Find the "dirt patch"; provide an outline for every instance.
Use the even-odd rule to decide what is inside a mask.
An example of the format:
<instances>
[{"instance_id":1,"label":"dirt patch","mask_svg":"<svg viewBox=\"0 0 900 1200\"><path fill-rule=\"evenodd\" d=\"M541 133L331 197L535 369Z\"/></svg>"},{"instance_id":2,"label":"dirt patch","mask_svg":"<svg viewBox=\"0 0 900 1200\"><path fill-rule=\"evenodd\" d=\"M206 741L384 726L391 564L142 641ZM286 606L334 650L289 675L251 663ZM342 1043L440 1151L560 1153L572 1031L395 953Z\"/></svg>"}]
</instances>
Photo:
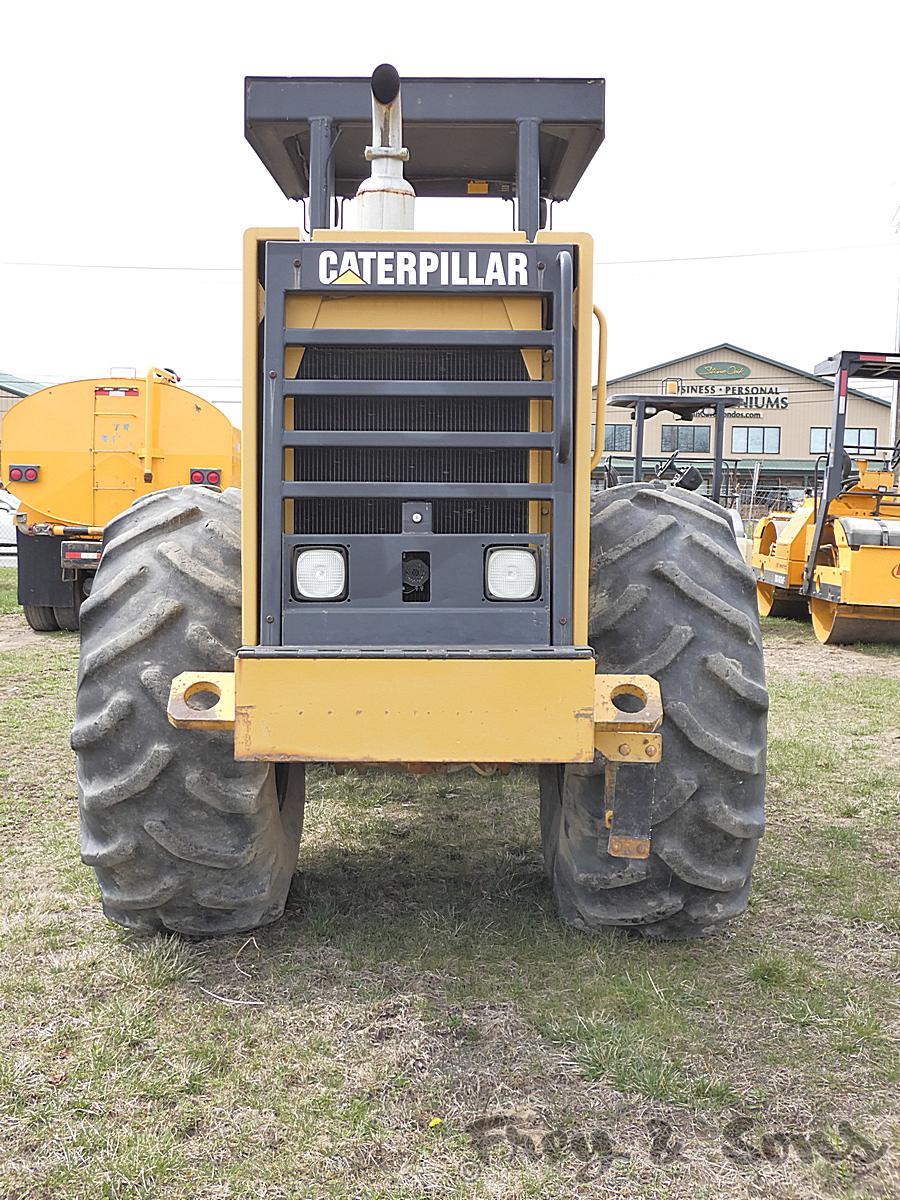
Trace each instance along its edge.
<instances>
[{"instance_id":1,"label":"dirt patch","mask_svg":"<svg viewBox=\"0 0 900 1200\"><path fill-rule=\"evenodd\" d=\"M46 635L39 635L28 626L21 612L14 614L0 616L0 652L16 649L34 644L36 645L39 639Z\"/></svg>"},{"instance_id":2,"label":"dirt patch","mask_svg":"<svg viewBox=\"0 0 900 1200\"><path fill-rule=\"evenodd\" d=\"M767 675L773 679L803 674L826 675L856 675L861 674L900 678L900 648L880 648L875 652L850 646L826 646L816 640L810 629L802 626L802 634L782 635L767 627L764 632L764 652Z\"/></svg>"},{"instance_id":3,"label":"dirt patch","mask_svg":"<svg viewBox=\"0 0 900 1200\"><path fill-rule=\"evenodd\" d=\"M56 633L37 633L29 627L20 611L12 614L0 615L0 653L30 647L38 647L49 638L67 637L72 635Z\"/></svg>"}]
</instances>

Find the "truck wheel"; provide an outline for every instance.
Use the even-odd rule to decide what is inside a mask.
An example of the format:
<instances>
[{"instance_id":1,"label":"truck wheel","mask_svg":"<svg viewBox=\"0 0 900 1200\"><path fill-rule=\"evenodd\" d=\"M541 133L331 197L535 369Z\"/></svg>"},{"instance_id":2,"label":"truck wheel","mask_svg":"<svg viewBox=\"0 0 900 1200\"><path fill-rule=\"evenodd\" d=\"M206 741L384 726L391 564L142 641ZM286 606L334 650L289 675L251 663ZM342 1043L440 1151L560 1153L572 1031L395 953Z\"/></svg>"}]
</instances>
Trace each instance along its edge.
<instances>
[{"instance_id":1,"label":"truck wheel","mask_svg":"<svg viewBox=\"0 0 900 1200\"><path fill-rule=\"evenodd\" d=\"M61 630L70 631L77 631L80 627L80 611L84 596L82 592L80 583L75 583L76 593L76 603L72 606L53 606L53 614L57 625Z\"/></svg>"},{"instance_id":2,"label":"truck wheel","mask_svg":"<svg viewBox=\"0 0 900 1200\"><path fill-rule=\"evenodd\" d=\"M645 673L659 679L664 709L662 761L657 768L651 813L651 854L645 861L609 856L603 797L603 763L541 768L541 800L546 864L562 919L580 928L633 927L652 939L702 936L741 913L746 907L755 852L763 830L767 697L753 575L741 558L724 510L704 497L679 489L632 483L601 493L592 511L589 637L601 673Z\"/></svg>"},{"instance_id":3,"label":"truck wheel","mask_svg":"<svg viewBox=\"0 0 900 1200\"><path fill-rule=\"evenodd\" d=\"M94 868L108 919L141 933L165 930L199 936L242 932L278 919L283 912L297 856L304 806L304 768L234 762L232 734L172 728L165 715L171 679L182 670L230 669L240 638L240 493L188 486L170 489L140 499L107 527L105 549L92 590L81 609L82 635L75 722L70 743L76 753L83 861Z\"/></svg>"},{"instance_id":4,"label":"truck wheel","mask_svg":"<svg viewBox=\"0 0 900 1200\"><path fill-rule=\"evenodd\" d=\"M53 607L41 605L23 605L23 611L27 624L34 630L40 632L56 631L59 627L56 621Z\"/></svg>"}]
</instances>

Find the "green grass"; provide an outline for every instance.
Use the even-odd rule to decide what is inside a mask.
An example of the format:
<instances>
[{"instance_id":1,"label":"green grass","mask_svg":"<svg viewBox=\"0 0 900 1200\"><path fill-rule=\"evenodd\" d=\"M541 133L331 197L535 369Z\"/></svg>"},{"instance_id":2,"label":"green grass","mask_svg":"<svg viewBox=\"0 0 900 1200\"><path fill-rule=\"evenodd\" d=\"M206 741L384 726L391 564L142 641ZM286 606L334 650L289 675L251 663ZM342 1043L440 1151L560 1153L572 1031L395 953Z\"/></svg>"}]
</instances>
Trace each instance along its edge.
<instances>
[{"instance_id":1,"label":"green grass","mask_svg":"<svg viewBox=\"0 0 900 1200\"><path fill-rule=\"evenodd\" d=\"M17 594L17 571L15 567L0 567L0 615L8 615L18 611Z\"/></svg>"},{"instance_id":2,"label":"green grass","mask_svg":"<svg viewBox=\"0 0 900 1200\"><path fill-rule=\"evenodd\" d=\"M31 1200L260 1200L572 1197L887 1197L896 1186L896 1160L789 1152L783 1162L759 1149L814 1132L841 1148L840 1121L876 1147L891 1139L897 1080L891 1014L895 998L891 934L896 928L897 720L900 680L875 662L864 672L773 679L768 819L749 913L721 937L697 944L652 945L625 935L586 936L559 924L541 872L534 778L526 770L493 779L312 770L300 872L283 921L254 935L206 942L133 938L102 920L91 873L78 862L73 762L67 748L78 639L53 638L0 657L0 1196ZM750 1123L751 1161L731 1161L727 1132L736 1118Z\"/></svg>"}]
</instances>

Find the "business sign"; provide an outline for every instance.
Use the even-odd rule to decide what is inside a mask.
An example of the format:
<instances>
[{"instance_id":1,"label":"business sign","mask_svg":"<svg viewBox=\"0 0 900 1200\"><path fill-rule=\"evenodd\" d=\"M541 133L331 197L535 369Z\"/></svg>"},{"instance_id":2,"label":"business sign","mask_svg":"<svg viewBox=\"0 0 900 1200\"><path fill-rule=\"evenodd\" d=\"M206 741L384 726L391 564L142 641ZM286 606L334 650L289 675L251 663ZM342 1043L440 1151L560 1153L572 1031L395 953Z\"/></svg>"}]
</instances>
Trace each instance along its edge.
<instances>
[{"instance_id":1,"label":"business sign","mask_svg":"<svg viewBox=\"0 0 900 1200\"><path fill-rule=\"evenodd\" d=\"M715 380L724 382L744 379L750 376L751 371L748 366L738 363L722 361L724 362L713 362L702 364L695 369L695 374L702 379Z\"/></svg>"},{"instance_id":2,"label":"business sign","mask_svg":"<svg viewBox=\"0 0 900 1200\"><path fill-rule=\"evenodd\" d=\"M772 385L722 383L683 383L678 394L688 396L720 396L732 398L740 404L734 410L726 410L726 417L743 417L756 414L751 410L785 410L790 406L786 388Z\"/></svg>"},{"instance_id":3,"label":"business sign","mask_svg":"<svg viewBox=\"0 0 900 1200\"><path fill-rule=\"evenodd\" d=\"M751 368L744 364L727 361L715 361L702 364L695 368L695 375L708 382L700 383L682 383L679 394L693 396L721 396L731 398L737 402L734 408L725 410L726 419L760 418L765 410L786 410L789 404L785 388L771 385L743 383L736 381L746 380L751 374Z\"/></svg>"}]
</instances>

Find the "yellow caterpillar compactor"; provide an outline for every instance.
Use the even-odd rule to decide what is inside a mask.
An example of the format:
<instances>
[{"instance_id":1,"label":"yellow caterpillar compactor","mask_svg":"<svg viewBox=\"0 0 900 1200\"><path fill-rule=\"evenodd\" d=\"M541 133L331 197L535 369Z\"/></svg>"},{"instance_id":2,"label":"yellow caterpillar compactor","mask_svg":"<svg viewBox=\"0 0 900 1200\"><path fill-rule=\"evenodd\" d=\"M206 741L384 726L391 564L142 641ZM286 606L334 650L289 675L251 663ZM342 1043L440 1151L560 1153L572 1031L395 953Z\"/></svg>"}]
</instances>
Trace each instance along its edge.
<instances>
[{"instance_id":1,"label":"yellow caterpillar compactor","mask_svg":"<svg viewBox=\"0 0 900 1200\"><path fill-rule=\"evenodd\" d=\"M145 379L106 378L74 381L42 389L17 402L3 418L0 469L7 490L20 501L17 517L18 601L30 626L35 630L78 629L81 603L90 592L100 558L104 526L138 498L156 490L191 483L222 487L238 483L240 451L237 432L221 412L203 399L176 386L178 378L173 372L152 367Z\"/></svg>"},{"instance_id":2,"label":"yellow caterpillar compactor","mask_svg":"<svg viewBox=\"0 0 900 1200\"><path fill-rule=\"evenodd\" d=\"M242 490L179 486L147 495L109 524L95 587L84 606L75 729L83 859L95 868L106 914L124 927L203 935L247 930L281 916L298 855L308 762L438 769L447 764L530 765L539 771L544 860L563 919L586 929L625 925L656 937L690 937L712 930L745 908L755 851L762 832L767 700L754 583L723 508L697 493L655 482L612 487L591 504L590 471L600 458L606 340L602 316L593 306L595 248L589 235L545 230L547 201L567 200L604 138L604 82L599 79L408 79L402 97L412 119L401 129L400 77L385 64L370 79L250 78L246 85L246 135L286 195L304 201L311 236L288 229L251 229L244 242L244 366ZM421 232L413 229L414 195L513 199L518 229L512 232ZM344 200L354 196L358 230L341 228ZM595 316L600 335L599 367L591 356Z\"/></svg>"},{"instance_id":3,"label":"yellow caterpillar compactor","mask_svg":"<svg viewBox=\"0 0 900 1200\"><path fill-rule=\"evenodd\" d=\"M816 637L825 644L900 641L900 491L897 486L900 446L873 446L854 460L843 448L847 390L850 378L893 380L900 378L900 355L845 351L818 365L815 373L835 378L835 398L829 448L821 488L817 487L796 512L775 512L757 522L752 561L757 580L758 605L761 616L805 616L808 610Z\"/></svg>"}]
</instances>

